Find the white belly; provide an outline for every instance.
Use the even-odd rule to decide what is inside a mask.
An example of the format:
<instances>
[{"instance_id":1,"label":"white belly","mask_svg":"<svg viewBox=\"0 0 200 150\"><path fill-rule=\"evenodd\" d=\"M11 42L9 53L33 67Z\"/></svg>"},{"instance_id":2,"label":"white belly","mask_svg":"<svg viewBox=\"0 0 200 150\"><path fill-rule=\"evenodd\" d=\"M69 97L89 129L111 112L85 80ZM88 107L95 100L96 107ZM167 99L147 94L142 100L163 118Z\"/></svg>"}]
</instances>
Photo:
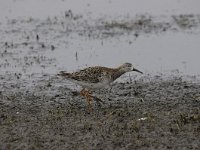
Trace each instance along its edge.
<instances>
[{"instance_id":1,"label":"white belly","mask_svg":"<svg viewBox=\"0 0 200 150\"><path fill-rule=\"evenodd\" d=\"M102 82L94 83L88 83L74 80L73 82L78 84L84 88L95 89L99 89L104 87L110 84L110 82L106 80Z\"/></svg>"}]
</instances>

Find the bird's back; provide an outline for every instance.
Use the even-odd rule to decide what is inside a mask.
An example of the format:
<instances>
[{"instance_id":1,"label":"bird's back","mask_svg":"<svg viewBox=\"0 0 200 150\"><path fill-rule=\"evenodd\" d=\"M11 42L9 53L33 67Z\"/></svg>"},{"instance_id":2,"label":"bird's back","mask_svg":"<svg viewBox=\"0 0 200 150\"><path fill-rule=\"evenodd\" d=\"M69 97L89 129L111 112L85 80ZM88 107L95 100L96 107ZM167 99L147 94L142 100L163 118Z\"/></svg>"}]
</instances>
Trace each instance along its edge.
<instances>
[{"instance_id":1,"label":"bird's back","mask_svg":"<svg viewBox=\"0 0 200 150\"><path fill-rule=\"evenodd\" d=\"M79 81L90 83L96 83L100 82L104 80L111 80L108 78L112 78L112 75L114 71L115 73L115 69L104 67L97 66L95 67L89 67L76 72L71 73L61 72L61 74L59 74L67 78Z\"/></svg>"}]
</instances>

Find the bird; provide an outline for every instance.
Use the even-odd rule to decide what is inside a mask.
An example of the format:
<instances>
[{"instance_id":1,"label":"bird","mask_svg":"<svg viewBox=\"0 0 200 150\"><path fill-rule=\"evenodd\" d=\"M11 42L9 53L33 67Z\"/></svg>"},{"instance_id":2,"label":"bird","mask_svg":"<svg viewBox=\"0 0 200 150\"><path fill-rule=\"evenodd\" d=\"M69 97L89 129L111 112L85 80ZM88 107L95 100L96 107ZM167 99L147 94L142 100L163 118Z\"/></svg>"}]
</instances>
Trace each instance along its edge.
<instances>
[{"instance_id":1,"label":"bird","mask_svg":"<svg viewBox=\"0 0 200 150\"><path fill-rule=\"evenodd\" d=\"M127 63L127 62L115 68L111 68L105 67L100 66L88 67L79 71L70 73L65 71L59 71L61 72L57 75L64 77L63 78L67 79L72 82L81 86L82 88L80 95L81 95L86 98L88 105L89 112L90 111L92 111L92 99L93 99L92 95L91 90L96 90L104 87L111 84L114 81L122 75L128 72L135 71L140 73L142 74L144 73L134 67L133 66L131 63Z\"/></svg>"}]
</instances>

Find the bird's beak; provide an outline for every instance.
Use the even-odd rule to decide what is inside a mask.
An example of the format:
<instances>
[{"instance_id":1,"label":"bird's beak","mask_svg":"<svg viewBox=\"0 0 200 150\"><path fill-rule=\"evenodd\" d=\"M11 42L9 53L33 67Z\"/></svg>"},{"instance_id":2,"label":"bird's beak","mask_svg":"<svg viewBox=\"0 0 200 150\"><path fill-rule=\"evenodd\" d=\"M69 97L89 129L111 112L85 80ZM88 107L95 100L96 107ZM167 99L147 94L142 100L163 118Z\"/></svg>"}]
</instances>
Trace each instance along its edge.
<instances>
[{"instance_id":1,"label":"bird's beak","mask_svg":"<svg viewBox=\"0 0 200 150\"><path fill-rule=\"evenodd\" d=\"M143 74L143 72L142 72L137 69L133 68L132 71L135 71L140 73Z\"/></svg>"}]
</instances>

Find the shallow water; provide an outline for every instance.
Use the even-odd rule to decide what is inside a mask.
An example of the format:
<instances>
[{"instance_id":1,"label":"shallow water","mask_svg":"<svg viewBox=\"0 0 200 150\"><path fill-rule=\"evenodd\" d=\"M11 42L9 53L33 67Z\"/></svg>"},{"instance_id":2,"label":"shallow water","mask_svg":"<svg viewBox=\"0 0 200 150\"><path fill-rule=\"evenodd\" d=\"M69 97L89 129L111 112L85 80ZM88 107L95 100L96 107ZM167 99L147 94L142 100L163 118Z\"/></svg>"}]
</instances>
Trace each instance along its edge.
<instances>
[{"instance_id":1,"label":"shallow water","mask_svg":"<svg viewBox=\"0 0 200 150\"><path fill-rule=\"evenodd\" d=\"M179 73L185 75L199 75L200 71L198 65L200 61L198 57L200 52L200 18L199 1L195 1L189 2L185 0L179 1L153 0L144 5L144 1L119 1L117 2L104 0L100 2L95 2L90 0L84 1L51 1L35 1L31 0L27 1L10 1L1 1L0 10L1 55L0 66L1 73L10 72L21 72L25 74L40 73L46 73L55 74L61 70L74 71L89 66L100 65L110 67L115 67L125 62L130 62L146 74L164 74ZM36 35L39 35L39 40L36 40Z\"/></svg>"},{"instance_id":2,"label":"shallow water","mask_svg":"<svg viewBox=\"0 0 200 150\"><path fill-rule=\"evenodd\" d=\"M178 70L183 73L193 75L198 75L200 72L198 64L200 63L199 57L200 39L200 35L191 34L183 33L171 33L162 35L154 36L156 35L145 37L147 36L142 36L136 39L131 40L132 37L123 36L118 39L112 39L111 42L104 41L103 46L99 40L92 40L80 42L74 41L75 43L68 48L64 50L69 52L67 53L63 53L63 49L57 51L56 56L60 66L64 66L64 68L68 70L72 70L75 68L80 68L86 64L89 66L94 65L100 65L113 67L117 65L121 64L125 62L129 62L133 63L137 67L144 71L144 73L150 73L155 74L160 72L165 73L175 70ZM77 53L78 60L76 59L74 49ZM76 42L81 45L75 45ZM131 45L128 41L132 41ZM71 64L68 66L64 65L66 64ZM73 55L69 55L70 52Z\"/></svg>"}]
</instances>

